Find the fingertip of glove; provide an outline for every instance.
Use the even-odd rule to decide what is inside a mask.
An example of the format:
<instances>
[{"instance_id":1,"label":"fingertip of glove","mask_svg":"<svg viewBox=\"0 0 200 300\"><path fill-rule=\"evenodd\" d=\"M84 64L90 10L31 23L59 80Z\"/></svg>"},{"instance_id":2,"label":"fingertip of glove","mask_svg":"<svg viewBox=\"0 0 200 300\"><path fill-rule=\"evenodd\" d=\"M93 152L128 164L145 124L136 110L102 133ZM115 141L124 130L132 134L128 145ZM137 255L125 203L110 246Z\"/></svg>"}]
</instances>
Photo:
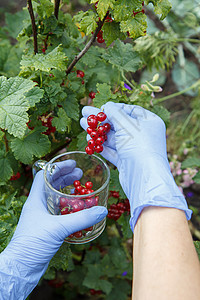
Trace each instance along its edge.
<instances>
[{"instance_id":1,"label":"fingertip of glove","mask_svg":"<svg viewBox=\"0 0 200 300\"><path fill-rule=\"evenodd\" d=\"M90 210L91 213L96 215L96 219L100 220L99 221L105 218L105 217L108 213L108 211L106 207L102 206L93 206L95 207L91 207Z\"/></svg>"}]
</instances>

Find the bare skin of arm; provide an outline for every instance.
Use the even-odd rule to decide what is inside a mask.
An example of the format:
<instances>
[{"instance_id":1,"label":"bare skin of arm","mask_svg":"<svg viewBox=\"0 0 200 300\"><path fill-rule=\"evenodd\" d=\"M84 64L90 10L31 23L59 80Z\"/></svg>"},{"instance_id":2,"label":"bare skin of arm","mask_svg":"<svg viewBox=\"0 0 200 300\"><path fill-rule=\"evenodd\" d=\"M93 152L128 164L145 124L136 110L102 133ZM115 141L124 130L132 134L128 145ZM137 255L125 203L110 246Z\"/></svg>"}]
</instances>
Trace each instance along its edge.
<instances>
[{"instance_id":1,"label":"bare skin of arm","mask_svg":"<svg viewBox=\"0 0 200 300\"><path fill-rule=\"evenodd\" d=\"M132 300L195 300L200 299L200 265L199 261L184 212L180 210L172 208L152 207L148 207L143 210L136 224L134 231L134 261L133 272L134 276L133 281L133 293Z\"/></svg>"}]
</instances>

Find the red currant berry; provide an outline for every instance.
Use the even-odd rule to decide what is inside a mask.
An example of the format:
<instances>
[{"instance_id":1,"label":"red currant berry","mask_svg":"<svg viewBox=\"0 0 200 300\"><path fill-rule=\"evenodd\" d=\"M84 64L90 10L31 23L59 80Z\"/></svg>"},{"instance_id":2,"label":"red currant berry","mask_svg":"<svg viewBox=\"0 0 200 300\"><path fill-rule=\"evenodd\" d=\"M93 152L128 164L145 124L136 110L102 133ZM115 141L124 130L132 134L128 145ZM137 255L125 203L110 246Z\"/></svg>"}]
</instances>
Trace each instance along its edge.
<instances>
[{"instance_id":1,"label":"red currant berry","mask_svg":"<svg viewBox=\"0 0 200 300\"><path fill-rule=\"evenodd\" d=\"M103 146L101 145L97 145L96 147L95 145L94 151L98 153L102 152L103 150Z\"/></svg>"},{"instance_id":2,"label":"red currant berry","mask_svg":"<svg viewBox=\"0 0 200 300\"><path fill-rule=\"evenodd\" d=\"M74 233L73 236L75 236L77 238L81 238L83 234L82 235L82 231L78 231Z\"/></svg>"},{"instance_id":3,"label":"red currant berry","mask_svg":"<svg viewBox=\"0 0 200 300\"><path fill-rule=\"evenodd\" d=\"M78 186L76 186L76 191L80 194L81 189L82 191L82 186L80 185Z\"/></svg>"},{"instance_id":4,"label":"red currant berry","mask_svg":"<svg viewBox=\"0 0 200 300\"><path fill-rule=\"evenodd\" d=\"M75 71L77 72L77 77L79 77L83 78L85 75L85 73L83 71L79 70Z\"/></svg>"},{"instance_id":5,"label":"red currant berry","mask_svg":"<svg viewBox=\"0 0 200 300\"><path fill-rule=\"evenodd\" d=\"M90 135L92 133L93 129L94 128L88 127L87 129L87 133Z\"/></svg>"},{"instance_id":6,"label":"red currant berry","mask_svg":"<svg viewBox=\"0 0 200 300\"><path fill-rule=\"evenodd\" d=\"M93 186L93 183L91 181L87 181L85 184L85 186L86 188L91 190Z\"/></svg>"},{"instance_id":7,"label":"red currant berry","mask_svg":"<svg viewBox=\"0 0 200 300\"><path fill-rule=\"evenodd\" d=\"M99 197L92 197L94 198L89 198L85 199L85 204L86 208L90 208L91 207L99 205L98 204L98 199L95 199Z\"/></svg>"},{"instance_id":8,"label":"red currant berry","mask_svg":"<svg viewBox=\"0 0 200 300\"><path fill-rule=\"evenodd\" d=\"M85 152L90 155L92 155L94 152L93 148L92 150L88 145L86 148L85 146Z\"/></svg>"},{"instance_id":9,"label":"red currant berry","mask_svg":"<svg viewBox=\"0 0 200 300\"><path fill-rule=\"evenodd\" d=\"M105 113L103 112L99 112L97 115L97 117L98 121L103 122L107 117Z\"/></svg>"},{"instance_id":10,"label":"red currant berry","mask_svg":"<svg viewBox=\"0 0 200 300\"><path fill-rule=\"evenodd\" d=\"M99 137L93 142L95 142L95 146L100 145L102 145L105 141L103 137Z\"/></svg>"},{"instance_id":11,"label":"red currant berry","mask_svg":"<svg viewBox=\"0 0 200 300\"><path fill-rule=\"evenodd\" d=\"M80 192L81 195L83 195L87 194L87 189L86 188L82 188Z\"/></svg>"},{"instance_id":12,"label":"red currant berry","mask_svg":"<svg viewBox=\"0 0 200 300\"><path fill-rule=\"evenodd\" d=\"M104 127L106 131L107 134L110 130L111 128L111 125L108 123L104 123Z\"/></svg>"},{"instance_id":13,"label":"red currant berry","mask_svg":"<svg viewBox=\"0 0 200 300\"><path fill-rule=\"evenodd\" d=\"M106 130L104 126L104 125L98 127L98 132L101 136L106 134Z\"/></svg>"},{"instance_id":14,"label":"red currant berry","mask_svg":"<svg viewBox=\"0 0 200 300\"><path fill-rule=\"evenodd\" d=\"M94 148L96 144L95 145L95 140L91 139L88 141L88 145L92 150Z\"/></svg>"},{"instance_id":15,"label":"red currant berry","mask_svg":"<svg viewBox=\"0 0 200 300\"><path fill-rule=\"evenodd\" d=\"M61 215L65 215L70 213L71 209L70 211L70 207L64 207L61 211Z\"/></svg>"},{"instance_id":16,"label":"red currant berry","mask_svg":"<svg viewBox=\"0 0 200 300\"><path fill-rule=\"evenodd\" d=\"M69 205L68 199L64 197L61 197L59 203L59 205L61 209Z\"/></svg>"},{"instance_id":17,"label":"red currant berry","mask_svg":"<svg viewBox=\"0 0 200 300\"><path fill-rule=\"evenodd\" d=\"M75 180L73 184L74 186L75 187L82 185L81 184L79 180Z\"/></svg>"},{"instance_id":18,"label":"red currant berry","mask_svg":"<svg viewBox=\"0 0 200 300\"><path fill-rule=\"evenodd\" d=\"M99 136L98 132L96 131L92 131L92 133L90 135L93 140L96 140Z\"/></svg>"},{"instance_id":19,"label":"red currant berry","mask_svg":"<svg viewBox=\"0 0 200 300\"><path fill-rule=\"evenodd\" d=\"M92 231L93 230L93 226L89 227L83 230L88 231Z\"/></svg>"},{"instance_id":20,"label":"red currant berry","mask_svg":"<svg viewBox=\"0 0 200 300\"><path fill-rule=\"evenodd\" d=\"M99 36L98 38L97 36L97 42L100 43L104 43L106 41L102 38L104 37Z\"/></svg>"},{"instance_id":21,"label":"red currant berry","mask_svg":"<svg viewBox=\"0 0 200 300\"><path fill-rule=\"evenodd\" d=\"M107 141L107 135L105 134L101 137L103 137L104 141Z\"/></svg>"},{"instance_id":22,"label":"red currant berry","mask_svg":"<svg viewBox=\"0 0 200 300\"><path fill-rule=\"evenodd\" d=\"M80 200L74 200L74 202L72 206L72 212L77 212L84 209L84 201Z\"/></svg>"},{"instance_id":23,"label":"red currant berry","mask_svg":"<svg viewBox=\"0 0 200 300\"><path fill-rule=\"evenodd\" d=\"M98 120L96 116L94 115L90 115L89 117L88 115L87 122L89 126L89 127L94 128L96 128L98 124Z\"/></svg>"},{"instance_id":24,"label":"red currant berry","mask_svg":"<svg viewBox=\"0 0 200 300\"><path fill-rule=\"evenodd\" d=\"M81 83L84 84L85 82L83 79Z\"/></svg>"},{"instance_id":25,"label":"red currant berry","mask_svg":"<svg viewBox=\"0 0 200 300\"><path fill-rule=\"evenodd\" d=\"M90 92L89 95L90 98L93 99L95 98L96 93L94 92Z\"/></svg>"}]
</instances>

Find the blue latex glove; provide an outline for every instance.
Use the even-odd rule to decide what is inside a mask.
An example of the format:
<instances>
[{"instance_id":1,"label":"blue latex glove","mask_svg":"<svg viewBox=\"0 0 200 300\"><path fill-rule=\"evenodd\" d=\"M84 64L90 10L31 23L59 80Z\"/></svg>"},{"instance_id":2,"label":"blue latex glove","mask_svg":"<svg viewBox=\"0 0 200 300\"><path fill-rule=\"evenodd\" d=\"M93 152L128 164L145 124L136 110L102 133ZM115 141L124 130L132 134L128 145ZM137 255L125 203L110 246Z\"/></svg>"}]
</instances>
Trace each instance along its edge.
<instances>
[{"instance_id":1,"label":"blue latex glove","mask_svg":"<svg viewBox=\"0 0 200 300\"><path fill-rule=\"evenodd\" d=\"M37 284L40 278L46 270L49 262L62 244L64 239L69 235L75 232L89 227L101 221L107 215L107 208L100 206L93 207L72 214L59 216L48 214L44 186L43 171L39 171L36 175L28 198L23 207L18 225L11 241L4 251L0 255L0 299L18 300L25 299ZM80 179L82 175L82 171L76 167L75 161L69 161L64 169L62 165L55 174L55 180L59 184L63 184L67 185L76 179Z\"/></svg>"},{"instance_id":2,"label":"blue latex glove","mask_svg":"<svg viewBox=\"0 0 200 300\"><path fill-rule=\"evenodd\" d=\"M155 114L141 107L134 105L129 105L118 103L108 102L102 108L107 116L107 120L103 121L111 123L111 130L108 134L108 138L104 145L104 149L101 153L103 157L111 162L118 168L119 174L119 180L124 191L129 200L131 209L131 217L130 224L133 231L141 211L145 207L152 206L156 206L177 208L185 211L187 219L191 218L192 211L188 209L186 201L175 182L170 170L166 148L166 130L164 122ZM82 127L86 130L88 126L87 123L87 117L92 114L97 114L100 110L90 106L85 106L82 111L83 117L80 122Z\"/></svg>"}]
</instances>

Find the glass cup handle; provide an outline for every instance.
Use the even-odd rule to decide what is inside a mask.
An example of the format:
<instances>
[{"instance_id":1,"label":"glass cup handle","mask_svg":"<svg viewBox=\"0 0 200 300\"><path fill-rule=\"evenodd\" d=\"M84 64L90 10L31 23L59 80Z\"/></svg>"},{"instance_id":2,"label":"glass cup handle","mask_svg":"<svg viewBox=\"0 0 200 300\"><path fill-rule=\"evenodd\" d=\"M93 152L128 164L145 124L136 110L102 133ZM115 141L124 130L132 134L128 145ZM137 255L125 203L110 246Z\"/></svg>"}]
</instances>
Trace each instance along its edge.
<instances>
[{"instance_id":1,"label":"glass cup handle","mask_svg":"<svg viewBox=\"0 0 200 300\"><path fill-rule=\"evenodd\" d=\"M44 170L45 166L47 163L47 161L43 160L39 160L37 161L33 164L32 169L33 178L35 177L38 171L43 170Z\"/></svg>"}]
</instances>

